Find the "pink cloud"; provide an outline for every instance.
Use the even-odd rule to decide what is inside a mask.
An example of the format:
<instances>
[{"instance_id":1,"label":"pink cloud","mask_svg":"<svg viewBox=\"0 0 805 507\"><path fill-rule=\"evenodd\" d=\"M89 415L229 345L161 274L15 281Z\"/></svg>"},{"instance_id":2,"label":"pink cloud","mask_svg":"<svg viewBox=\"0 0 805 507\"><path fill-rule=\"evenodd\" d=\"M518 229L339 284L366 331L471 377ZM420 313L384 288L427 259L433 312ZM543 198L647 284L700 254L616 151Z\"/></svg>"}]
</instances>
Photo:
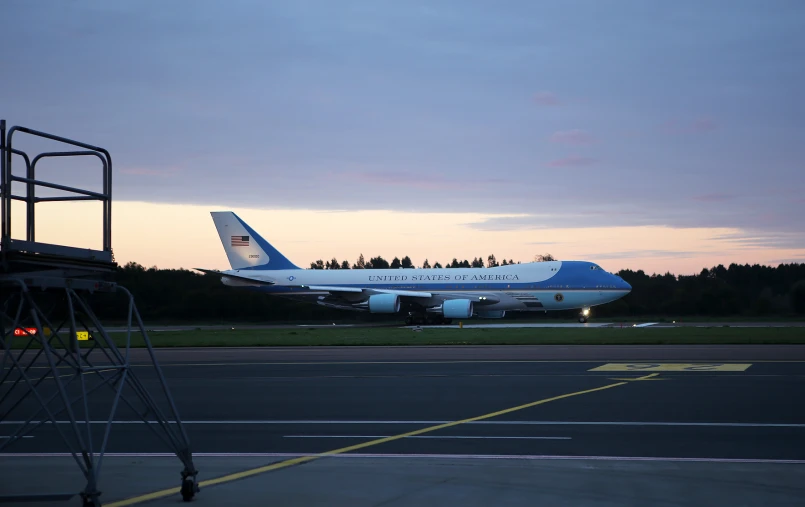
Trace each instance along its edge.
<instances>
[{"instance_id":1,"label":"pink cloud","mask_svg":"<svg viewBox=\"0 0 805 507\"><path fill-rule=\"evenodd\" d=\"M550 142L557 143L573 144L577 145L582 144L590 144L595 142L598 140L586 131L578 129L572 129L574 130L562 131L557 131L549 137Z\"/></svg>"},{"instance_id":2,"label":"pink cloud","mask_svg":"<svg viewBox=\"0 0 805 507\"><path fill-rule=\"evenodd\" d=\"M538 104L542 105L551 106L559 105L559 101L557 97L552 93L547 91L539 91L534 96L534 101Z\"/></svg>"},{"instance_id":3,"label":"pink cloud","mask_svg":"<svg viewBox=\"0 0 805 507\"><path fill-rule=\"evenodd\" d=\"M385 173L362 172L360 173L352 173L358 181L382 185L397 186L409 186L424 189L439 189L446 182L444 178L431 176L414 176L409 174Z\"/></svg>"},{"instance_id":4,"label":"pink cloud","mask_svg":"<svg viewBox=\"0 0 805 507\"><path fill-rule=\"evenodd\" d=\"M588 166L593 164L597 161L595 159L587 157L575 156L569 156L563 158L550 161L547 165L551 167L579 167Z\"/></svg>"},{"instance_id":5,"label":"pink cloud","mask_svg":"<svg viewBox=\"0 0 805 507\"><path fill-rule=\"evenodd\" d=\"M702 117L695 120L690 127L692 131L698 132L715 130L719 127L712 118L708 117Z\"/></svg>"},{"instance_id":6,"label":"pink cloud","mask_svg":"<svg viewBox=\"0 0 805 507\"><path fill-rule=\"evenodd\" d=\"M144 167L130 167L128 168L124 168L120 170L121 173L134 175L155 176L167 176L176 172L179 170L175 168L163 169L156 169Z\"/></svg>"},{"instance_id":7,"label":"pink cloud","mask_svg":"<svg viewBox=\"0 0 805 507\"><path fill-rule=\"evenodd\" d=\"M643 133L642 131L635 129L628 129L621 132L620 133L623 137L628 138L633 138L640 137Z\"/></svg>"},{"instance_id":8,"label":"pink cloud","mask_svg":"<svg viewBox=\"0 0 805 507\"><path fill-rule=\"evenodd\" d=\"M441 190L447 185L457 185L455 181L444 177L431 175L419 175L408 173L403 174L397 173L381 172L359 171L349 171L345 172L335 173L329 175L331 179L342 180L347 177L353 181L378 185L397 187L409 187L418 188L424 190ZM460 188L468 188L490 184L503 183L507 180L499 178L487 178L478 180L469 180L458 184Z\"/></svg>"},{"instance_id":9,"label":"pink cloud","mask_svg":"<svg viewBox=\"0 0 805 507\"><path fill-rule=\"evenodd\" d=\"M729 200L734 198L735 196L731 194L717 193L711 193L692 197L692 199L699 201L708 202L719 202Z\"/></svg>"},{"instance_id":10,"label":"pink cloud","mask_svg":"<svg viewBox=\"0 0 805 507\"><path fill-rule=\"evenodd\" d=\"M664 132L671 134L699 133L717 130L719 126L711 117L703 116L696 119L690 122L680 122L679 120L673 119L662 123L660 127Z\"/></svg>"}]
</instances>

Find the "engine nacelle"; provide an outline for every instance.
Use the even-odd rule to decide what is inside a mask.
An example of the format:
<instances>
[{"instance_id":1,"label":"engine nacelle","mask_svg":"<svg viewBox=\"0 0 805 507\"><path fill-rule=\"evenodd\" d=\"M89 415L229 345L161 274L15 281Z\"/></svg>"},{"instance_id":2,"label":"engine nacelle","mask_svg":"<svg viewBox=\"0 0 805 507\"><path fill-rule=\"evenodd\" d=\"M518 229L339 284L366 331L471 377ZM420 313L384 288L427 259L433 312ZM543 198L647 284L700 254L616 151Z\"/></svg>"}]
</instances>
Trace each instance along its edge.
<instances>
[{"instance_id":1,"label":"engine nacelle","mask_svg":"<svg viewBox=\"0 0 805 507\"><path fill-rule=\"evenodd\" d=\"M503 318L505 315L505 310L500 310L498 311L478 311L477 313L479 318L490 318L494 319Z\"/></svg>"},{"instance_id":2,"label":"engine nacelle","mask_svg":"<svg viewBox=\"0 0 805 507\"><path fill-rule=\"evenodd\" d=\"M470 318L473 313L473 302L466 299L456 299L454 300L447 300L443 302L442 308L443 316L448 319L457 318Z\"/></svg>"},{"instance_id":3,"label":"engine nacelle","mask_svg":"<svg viewBox=\"0 0 805 507\"><path fill-rule=\"evenodd\" d=\"M368 302L370 313L398 313L401 305L399 296L395 294L376 294L370 296Z\"/></svg>"}]
</instances>

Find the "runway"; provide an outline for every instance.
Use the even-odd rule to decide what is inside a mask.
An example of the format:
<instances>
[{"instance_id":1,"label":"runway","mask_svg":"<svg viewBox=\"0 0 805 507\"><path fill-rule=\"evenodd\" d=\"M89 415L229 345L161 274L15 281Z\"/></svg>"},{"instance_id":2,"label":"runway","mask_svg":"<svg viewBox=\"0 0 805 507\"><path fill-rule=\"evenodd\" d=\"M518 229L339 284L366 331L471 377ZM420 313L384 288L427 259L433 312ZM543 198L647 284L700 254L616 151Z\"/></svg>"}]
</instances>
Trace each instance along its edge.
<instances>
[{"instance_id":1,"label":"runway","mask_svg":"<svg viewBox=\"0 0 805 507\"><path fill-rule=\"evenodd\" d=\"M204 365L218 364L240 368L248 365L269 366L273 363L335 362L347 366L351 363L369 363L373 362L392 363L408 362L427 363L465 361L485 365L492 361L518 362L525 361L586 361L590 362L615 360L680 361L688 360L703 361L805 361L805 344L746 345L482 345L442 346L438 345L416 346L319 346L284 347L176 347L157 349L156 355L161 365ZM148 351L140 348L130 350L133 364L149 364Z\"/></svg>"},{"instance_id":2,"label":"runway","mask_svg":"<svg viewBox=\"0 0 805 507\"><path fill-rule=\"evenodd\" d=\"M498 485L515 479L533 483L534 466L540 467L541 478L568 481L561 498L575 498L583 505L610 505L573 497L580 479L591 466L613 481L641 481L646 489L665 488L676 480L668 467L712 479L714 488L728 468L745 483L784 481L775 488L753 491L756 501L786 505L805 492L802 479L805 466L805 409L799 401L805 394L805 346L689 346L359 347L159 350L158 355L187 430L204 479L246 471L272 463L277 467L244 480L259 490L269 484L288 503L317 504L307 494L282 487L315 476L331 489L321 495L321 505L378 505L387 494L370 487L371 498L359 501L341 485L356 483L356 473L396 476L408 486L441 478L460 482L473 477L493 477ZM121 410L109 443L110 459L133 459L179 466L178 460L164 457L165 446L130 412ZM0 452L0 466L9 471L12 459L21 475L46 462L51 467L66 450L51 424ZM176 468L168 478L152 478L137 488L109 490L107 502L176 485ZM232 491L228 481L203 489L195 503L215 506L216 491ZM285 466L283 462L335 451L333 457ZM157 380L144 365L132 368L153 389ZM91 403L89 412L100 416L92 431L102 430L102 402ZM532 504L543 492L523 493L519 505ZM0 435L9 435L15 421L0 423ZM437 505L452 496L437 497L430 504ZM643 492L628 501L647 500ZM397 482L388 488L409 490ZM630 477L613 472L630 469ZM409 506L418 497L409 491ZM134 357L134 364L143 365L142 357ZM428 470L427 481L417 471Z\"/></svg>"},{"instance_id":3,"label":"runway","mask_svg":"<svg viewBox=\"0 0 805 507\"><path fill-rule=\"evenodd\" d=\"M583 328L591 329L615 327L636 327L657 328L680 327L725 327L748 328L771 328L790 327L805 328L805 321L755 321L739 322L723 321L703 322L682 320L669 322L658 322L648 320L644 322L625 322L618 320L594 320L584 323L548 320L537 322L524 322L507 320L470 319L460 324L465 328L484 328L488 329L505 328ZM190 324L149 325L147 331L154 332L209 330L257 330L311 328L413 328L417 326L406 326L394 321L367 323L300 323L277 324L230 324L204 325ZM110 333L125 332L127 328L118 326L110 326L105 329ZM424 328L459 328L459 323L447 325L420 326Z\"/></svg>"}]
</instances>

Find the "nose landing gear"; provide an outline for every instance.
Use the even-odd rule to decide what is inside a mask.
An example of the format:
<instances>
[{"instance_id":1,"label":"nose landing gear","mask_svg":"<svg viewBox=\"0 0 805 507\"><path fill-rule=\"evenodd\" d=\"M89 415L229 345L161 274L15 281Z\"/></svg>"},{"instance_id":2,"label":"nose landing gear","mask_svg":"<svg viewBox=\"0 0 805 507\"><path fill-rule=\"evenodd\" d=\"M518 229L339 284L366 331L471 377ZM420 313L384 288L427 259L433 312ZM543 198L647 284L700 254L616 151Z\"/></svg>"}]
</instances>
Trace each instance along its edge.
<instances>
[{"instance_id":1,"label":"nose landing gear","mask_svg":"<svg viewBox=\"0 0 805 507\"><path fill-rule=\"evenodd\" d=\"M590 308L583 308L580 314L578 319L580 323L587 323L588 319L590 315Z\"/></svg>"}]
</instances>

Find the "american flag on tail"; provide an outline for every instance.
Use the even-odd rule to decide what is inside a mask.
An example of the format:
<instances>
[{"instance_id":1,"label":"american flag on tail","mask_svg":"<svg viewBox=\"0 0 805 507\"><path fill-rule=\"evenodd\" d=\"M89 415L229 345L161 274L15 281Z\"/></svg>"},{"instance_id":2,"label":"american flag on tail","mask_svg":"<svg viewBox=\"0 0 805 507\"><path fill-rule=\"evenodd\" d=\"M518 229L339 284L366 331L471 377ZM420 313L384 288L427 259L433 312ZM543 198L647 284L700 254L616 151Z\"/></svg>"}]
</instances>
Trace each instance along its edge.
<instances>
[{"instance_id":1,"label":"american flag on tail","mask_svg":"<svg viewBox=\"0 0 805 507\"><path fill-rule=\"evenodd\" d=\"M231 245L232 247L241 246L249 246L249 236L231 236Z\"/></svg>"}]
</instances>

